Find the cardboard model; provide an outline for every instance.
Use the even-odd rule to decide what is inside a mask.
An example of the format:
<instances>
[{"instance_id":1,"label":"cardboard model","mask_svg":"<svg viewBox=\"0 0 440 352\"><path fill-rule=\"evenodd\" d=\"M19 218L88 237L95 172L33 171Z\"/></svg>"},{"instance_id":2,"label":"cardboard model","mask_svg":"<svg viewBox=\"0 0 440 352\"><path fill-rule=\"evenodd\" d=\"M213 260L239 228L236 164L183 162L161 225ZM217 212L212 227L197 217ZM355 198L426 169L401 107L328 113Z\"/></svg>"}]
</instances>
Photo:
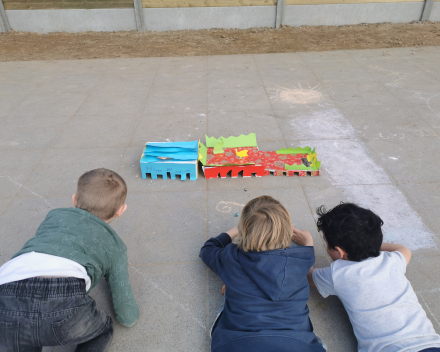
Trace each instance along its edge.
<instances>
[{"instance_id":1,"label":"cardboard model","mask_svg":"<svg viewBox=\"0 0 440 352\"><path fill-rule=\"evenodd\" d=\"M285 148L274 151L262 151L258 149L255 132L248 135L215 138L206 136L206 146L198 141L186 142L179 142L147 143L140 161L142 178L146 180L146 174L151 174L151 179L157 179L157 175L161 175L163 179L167 179L168 173L173 180L178 174L183 181L189 173L191 180L196 180L198 175L198 159L202 164L205 178L226 178L229 173L232 178L237 178L240 172L244 178L254 175L258 177L270 175L279 176L293 176L297 174L301 176L318 176L321 162L317 160L317 153L309 147Z\"/></svg>"},{"instance_id":2,"label":"cardboard model","mask_svg":"<svg viewBox=\"0 0 440 352\"><path fill-rule=\"evenodd\" d=\"M292 176L296 173L300 176L305 176L309 174L312 176L318 176L321 162L317 160L317 153L309 147L297 148L280 149L276 151L260 151L257 147L256 134L252 133L248 135L241 135L237 137L219 138L210 137L206 136L206 147L201 142L199 148L200 160L203 165L204 174L207 179L220 177L225 179L230 171L231 178L238 177L238 173L242 172L243 177L251 177L254 173L257 177L269 175L282 176Z\"/></svg>"}]
</instances>

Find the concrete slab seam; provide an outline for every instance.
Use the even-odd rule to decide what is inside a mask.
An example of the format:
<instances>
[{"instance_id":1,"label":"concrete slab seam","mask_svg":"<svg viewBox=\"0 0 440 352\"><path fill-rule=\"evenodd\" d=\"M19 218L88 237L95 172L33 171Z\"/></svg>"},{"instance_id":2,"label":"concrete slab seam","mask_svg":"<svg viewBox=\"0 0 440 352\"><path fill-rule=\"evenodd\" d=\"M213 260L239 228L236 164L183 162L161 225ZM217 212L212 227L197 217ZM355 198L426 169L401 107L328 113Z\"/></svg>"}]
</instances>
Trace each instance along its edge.
<instances>
[{"instance_id":1,"label":"concrete slab seam","mask_svg":"<svg viewBox=\"0 0 440 352\"><path fill-rule=\"evenodd\" d=\"M147 93L141 108L139 111L137 120L133 129L132 135L129 142L128 143L123 157L121 161L120 167L118 168L118 172L120 172L126 157L128 151L135 134L138 125L142 115L143 109L144 109L149 96L152 88L158 71L160 66L160 64L158 64L155 71L151 85Z\"/></svg>"}]
</instances>

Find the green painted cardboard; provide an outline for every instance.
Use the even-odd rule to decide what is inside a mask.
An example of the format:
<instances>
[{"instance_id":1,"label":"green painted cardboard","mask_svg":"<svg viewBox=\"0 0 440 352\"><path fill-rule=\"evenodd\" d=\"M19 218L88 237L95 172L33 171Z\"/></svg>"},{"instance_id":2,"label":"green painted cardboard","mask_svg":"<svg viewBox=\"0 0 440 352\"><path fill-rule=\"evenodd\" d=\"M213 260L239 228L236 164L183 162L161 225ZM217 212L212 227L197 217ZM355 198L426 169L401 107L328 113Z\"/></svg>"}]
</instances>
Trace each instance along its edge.
<instances>
[{"instance_id":1,"label":"green painted cardboard","mask_svg":"<svg viewBox=\"0 0 440 352\"><path fill-rule=\"evenodd\" d=\"M237 137L232 136L227 138L221 137L217 139L214 137L209 137L205 134L206 140L206 146L209 148L214 148L217 143L223 142L222 148L228 148L251 147L257 147L256 133L251 133L247 135L241 135Z\"/></svg>"},{"instance_id":2,"label":"green painted cardboard","mask_svg":"<svg viewBox=\"0 0 440 352\"><path fill-rule=\"evenodd\" d=\"M312 150L311 147L306 146L308 147L301 148L301 147L294 148L296 149L289 147L291 148L282 148L276 151L277 154L292 154L307 153L311 153ZM314 149L313 150L314 152Z\"/></svg>"}]
</instances>

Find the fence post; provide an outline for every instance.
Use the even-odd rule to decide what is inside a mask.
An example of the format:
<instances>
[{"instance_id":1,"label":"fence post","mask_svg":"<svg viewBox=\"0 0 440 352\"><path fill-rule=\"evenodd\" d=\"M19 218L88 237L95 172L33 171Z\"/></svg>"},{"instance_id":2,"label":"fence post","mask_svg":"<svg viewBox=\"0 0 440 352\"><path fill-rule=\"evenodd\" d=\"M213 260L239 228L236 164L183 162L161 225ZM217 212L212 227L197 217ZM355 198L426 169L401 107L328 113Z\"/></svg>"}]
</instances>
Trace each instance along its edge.
<instances>
[{"instance_id":1,"label":"fence post","mask_svg":"<svg viewBox=\"0 0 440 352\"><path fill-rule=\"evenodd\" d=\"M8 19L3 5L2 0L0 0L0 32L10 32L10 27Z\"/></svg>"},{"instance_id":2,"label":"fence post","mask_svg":"<svg viewBox=\"0 0 440 352\"><path fill-rule=\"evenodd\" d=\"M434 3L434 0L425 0L425 2L424 9L423 9L421 21L428 21L430 16L431 11Z\"/></svg>"},{"instance_id":3,"label":"fence post","mask_svg":"<svg viewBox=\"0 0 440 352\"><path fill-rule=\"evenodd\" d=\"M143 32L146 30L144 18L143 6L142 5L142 0L134 0L134 6L135 16L137 28L138 31Z\"/></svg>"},{"instance_id":4,"label":"fence post","mask_svg":"<svg viewBox=\"0 0 440 352\"><path fill-rule=\"evenodd\" d=\"M275 27L279 29L284 22L285 0L277 0L276 15L276 23Z\"/></svg>"}]
</instances>

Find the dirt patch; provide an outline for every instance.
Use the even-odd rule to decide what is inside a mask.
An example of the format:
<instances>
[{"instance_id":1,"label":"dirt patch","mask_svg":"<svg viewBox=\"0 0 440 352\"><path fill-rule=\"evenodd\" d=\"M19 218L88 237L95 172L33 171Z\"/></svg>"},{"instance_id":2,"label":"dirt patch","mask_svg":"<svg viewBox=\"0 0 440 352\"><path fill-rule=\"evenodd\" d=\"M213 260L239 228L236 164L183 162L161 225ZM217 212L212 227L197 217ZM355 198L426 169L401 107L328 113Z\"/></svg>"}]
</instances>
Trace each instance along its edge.
<instances>
[{"instance_id":1,"label":"dirt patch","mask_svg":"<svg viewBox=\"0 0 440 352\"><path fill-rule=\"evenodd\" d=\"M92 32L72 34L66 33L38 34L17 32L0 33L0 61L54 60L69 59L117 58L189 56L270 53L321 51L349 49L386 48L440 45L440 23L427 22L425 23L416 22L407 24L364 24L349 26L312 26L293 27L285 26L279 29L269 28L256 28L244 30L229 29L191 30L140 33L135 31L110 33L103 32L99 33Z\"/></svg>"}]
</instances>

